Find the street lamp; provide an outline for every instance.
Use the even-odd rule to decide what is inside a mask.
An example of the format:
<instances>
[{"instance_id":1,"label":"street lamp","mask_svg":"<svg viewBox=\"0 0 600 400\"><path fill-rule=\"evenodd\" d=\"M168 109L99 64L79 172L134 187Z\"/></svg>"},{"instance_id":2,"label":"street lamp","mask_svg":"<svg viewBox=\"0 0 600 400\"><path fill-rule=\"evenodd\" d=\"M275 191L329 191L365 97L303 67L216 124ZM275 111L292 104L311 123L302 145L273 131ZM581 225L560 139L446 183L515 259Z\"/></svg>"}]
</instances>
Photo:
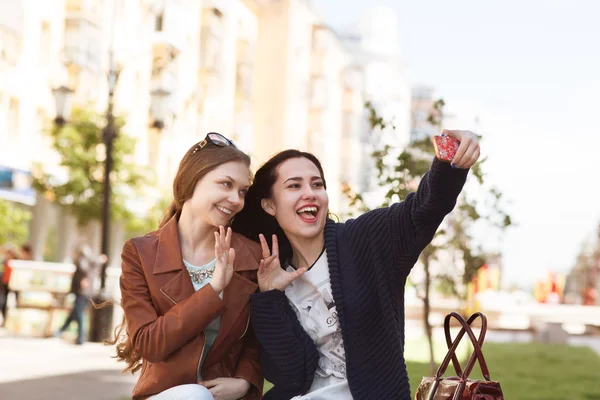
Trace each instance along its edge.
<instances>
[{"instance_id":1,"label":"street lamp","mask_svg":"<svg viewBox=\"0 0 600 400\"><path fill-rule=\"evenodd\" d=\"M102 139L105 145L106 153L104 168L103 196L101 230L101 254L109 256L110 206L111 183L109 178L113 167L113 144L118 134L114 114L114 95L120 72L114 64L112 51L110 57L110 68L107 76L108 86L108 103L105 117L106 124L102 132ZM109 338L112 326L113 307L111 303L105 303L109 305L102 308L92 310L90 332L90 341L95 342L101 342ZM171 93L165 89L159 88L151 92L151 110L152 126L160 131L164 127L168 112L168 99ZM55 97L57 114L55 122L58 127L64 126L68 120L70 114L72 90L64 85L52 91ZM93 299L96 304L101 304L110 299L105 291L106 285L106 272L108 265L108 258L101 267L101 281L99 295Z\"/></svg>"},{"instance_id":2,"label":"street lamp","mask_svg":"<svg viewBox=\"0 0 600 400\"><path fill-rule=\"evenodd\" d=\"M109 70L107 75L108 91L108 101L106 113L106 124L102 133L102 137L106 150L104 170L102 215L101 234L101 254L108 256L109 252L110 208L111 185L110 178L110 174L112 170L113 160L113 147L114 141L118 133L115 123L113 111L114 109L114 94L119 76L120 70L115 67L112 50L109 54ZM90 331L90 340L93 342L102 342L110 338L110 333L112 326L113 306L111 302L107 306L100 308L94 308L91 316ZM97 304L104 304L109 298L105 292L106 280L106 272L109 260L107 256L101 267L101 283L99 292L93 301Z\"/></svg>"},{"instance_id":3,"label":"street lamp","mask_svg":"<svg viewBox=\"0 0 600 400\"><path fill-rule=\"evenodd\" d=\"M57 126L63 126L70 117L71 109L71 105L73 90L68 87L63 85L57 88L53 89L53 94L55 98L56 116L54 121Z\"/></svg>"},{"instance_id":4,"label":"street lamp","mask_svg":"<svg viewBox=\"0 0 600 400\"><path fill-rule=\"evenodd\" d=\"M151 91L151 103L150 112L152 120L151 127L160 130L164 128L165 122L168 116L169 109L168 108L168 100L171 93L167 90L163 88L159 88Z\"/></svg>"}]
</instances>

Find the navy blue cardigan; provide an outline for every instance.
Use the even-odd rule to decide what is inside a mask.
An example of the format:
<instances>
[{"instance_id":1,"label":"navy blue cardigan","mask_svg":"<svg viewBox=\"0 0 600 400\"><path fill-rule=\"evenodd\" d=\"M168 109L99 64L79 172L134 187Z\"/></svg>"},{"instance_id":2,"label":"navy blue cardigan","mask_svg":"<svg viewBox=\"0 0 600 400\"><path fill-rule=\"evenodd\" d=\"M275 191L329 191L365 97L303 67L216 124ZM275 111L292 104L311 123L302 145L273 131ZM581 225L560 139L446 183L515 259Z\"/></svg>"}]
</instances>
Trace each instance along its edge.
<instances>
[{"instance_id":1,"label":"navy blue cardigan","mask_svg":"<svg viewBox=\"0 0 600 400\"><path fill-rule=\"evenodd\" d=\"M404 290L407 277L422 251L430 242L443 219L454 207L458 196L466 180L467 170L453 169L447 164L434 160L431 169L422 179L417 192L409 194L404 201L385 208L376 209L343 223L328 220L325 227L325 240L332 292L339 318L346 355L347 376L351 393L355 400L370 399L410 399L410 389L404 356ZM311 386L319 357L315 344L303 329L283 291L274 290L251 295L251 320L255 333L263 348L261 362L265 378L275 385L265 394L264 399L287 399L306 393Z\"/></svg>"}]
</instances>

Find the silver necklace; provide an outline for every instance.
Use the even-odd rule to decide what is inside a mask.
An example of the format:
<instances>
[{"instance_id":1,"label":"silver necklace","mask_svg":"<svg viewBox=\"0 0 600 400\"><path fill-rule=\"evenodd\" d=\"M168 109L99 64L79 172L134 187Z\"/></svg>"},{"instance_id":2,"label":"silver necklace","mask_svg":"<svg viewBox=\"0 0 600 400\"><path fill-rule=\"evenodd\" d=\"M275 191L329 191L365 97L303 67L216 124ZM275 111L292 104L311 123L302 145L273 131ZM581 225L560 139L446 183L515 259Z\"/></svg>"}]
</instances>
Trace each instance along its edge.
<instances>
[{"instance_id":1,"label":"silver necklace","mask_svg":"<svg viewBox=\"0 0 600 400\"><path fill-rule=\"evenodd\" d=\"M212 278L215 268L215 266L209 267L211 268L197 270L187 267L186 268L191 278L194 283L198 284L202 283L205 279Z\"/></svg>"}]
</instances>

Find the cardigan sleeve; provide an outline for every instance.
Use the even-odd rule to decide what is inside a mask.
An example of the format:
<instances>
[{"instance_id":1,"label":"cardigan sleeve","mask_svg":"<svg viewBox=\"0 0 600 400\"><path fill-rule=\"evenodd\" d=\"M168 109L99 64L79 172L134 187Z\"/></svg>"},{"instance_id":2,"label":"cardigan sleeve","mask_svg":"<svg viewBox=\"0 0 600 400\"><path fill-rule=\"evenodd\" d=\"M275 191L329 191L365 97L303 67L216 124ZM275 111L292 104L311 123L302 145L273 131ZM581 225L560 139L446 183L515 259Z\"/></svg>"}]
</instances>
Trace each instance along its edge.
<instances>
[{"instance_id":1,"label":"cardigan sleeve","mask_svg":"<svg viewBox=\"0 0 600 400\"><path fill-rule=\"evenodd\" d=\"M305 393L310 389L318 363L318 351L313 341L303 329L284 292L277 290L257 293L251 296L250 303L251 319L255 334L262 346L261 361L264 377L275 386L265 394L264 399L288 399Z\"/></svg>"},{"instance_id":2,"label":"cardigan sleeve","mask_svg":"<svg viewBox=\"0 0 600 400\"><path fill-rule=\"evenodd\" d=\"M346 223L344 229L346 236L350 241L352 247L356 249L361 248L365 243L373 250L381 252L389 252L395 263L408 274L422 250L430 243L437 229L446 215L451 212L466 181L468 170L452 168L448 163L441 162L435 158L430 169L423 177L416 192L410 193L404 201L394 204L389 207L381 208L370 211Z\"/></svg>"}]
</instances>

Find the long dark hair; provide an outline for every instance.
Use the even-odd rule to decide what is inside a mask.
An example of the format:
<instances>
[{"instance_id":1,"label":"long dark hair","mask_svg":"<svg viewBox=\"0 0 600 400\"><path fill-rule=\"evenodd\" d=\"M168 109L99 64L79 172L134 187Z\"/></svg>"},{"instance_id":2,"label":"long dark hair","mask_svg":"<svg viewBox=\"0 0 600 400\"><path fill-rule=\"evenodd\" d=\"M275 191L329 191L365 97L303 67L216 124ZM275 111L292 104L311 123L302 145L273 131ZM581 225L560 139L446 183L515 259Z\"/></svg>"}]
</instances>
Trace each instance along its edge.
<instances>
[{"instance_id":1,"label":"long dark hair","mask_svg":"<svg viewBox=\"0 0 600 400\"><path fill-rule=\"evenodd\" d=\"M173 200L158 226L163 226L178 212L182 209L184 203L192 197L197 182L210 172L222 164L233 161L241 161L250 167L250 156L233 146L219 146L209 143L204 147L200 149L199 144L192 146L183 157L181 161L173 183ZM118 361L124 361L127 365L124 371L134 373L141 368L141 355L134 349L133 344L127 330L125 314L121 324L116 327L113 340L104 341L108 345L116 345L116 357ZM101 308L109 304L106 302L93 307Z\"/></svg>"},{"instance_id":2,"label":"long dark hair","mask_svg":"<svg viewBox=\"0 0 600 400\"><path fill-rule=\"evenodd\" d=\"M233 221L232 228L234 231L243 235L252 240L259 242L259 234L262 233L265 237L270 248L272 248L272 234L277 235L280 252L280 259L282 266L287 259L292 257L292 249L289 241L275 217L268 214L261 206L261 200L272 196L272 188L278 177L278 168L283 162L293 158L305 158L311 161L317 168L323 180L325 189L326 185L323 169L317 157L310 153L292 149L281 152L272 157L258 169L254 176L254 180L245 198L245 205L241 212L236 215Z\"/></svg>"}]
</instances>

